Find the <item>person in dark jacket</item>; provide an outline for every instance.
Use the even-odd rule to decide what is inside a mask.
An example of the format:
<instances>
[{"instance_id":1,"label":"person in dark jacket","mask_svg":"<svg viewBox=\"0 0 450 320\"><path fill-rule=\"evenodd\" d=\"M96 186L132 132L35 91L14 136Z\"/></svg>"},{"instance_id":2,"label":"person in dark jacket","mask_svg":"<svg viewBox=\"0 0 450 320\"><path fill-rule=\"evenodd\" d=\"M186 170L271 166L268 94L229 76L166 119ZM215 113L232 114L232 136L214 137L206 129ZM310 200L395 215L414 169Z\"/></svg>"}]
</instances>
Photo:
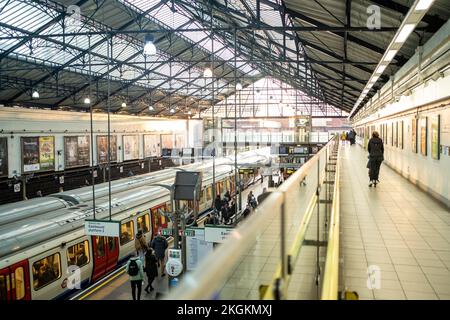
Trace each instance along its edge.
<instances>
[{"instance_id":1,"label":"person in dark jacket","mask_svg":"<svg viewBox=\"0 0 450 320\"><path fill-rule=\"evenodd\" d=\"M369 176L370 180L369 187L376 186L379 181L379 172L381 164L384 159L384 152L383 141L379 137L377 130L372 133L372 137L369 141L368 144L369 160L368 164L369 172Z\"/></svg>"},{"instance_id":2,"label":"person in dark jacket","mask_svg":"<svg viewBox=\"0 0 450 320\"><path fill-rule=\"evenodd\" d=\"M162 266L161 267L161 276L165 276L164 267L166 266L164 265L166 249L168 248L168 243L166 239L162 236L160 231L159 231L157 236L152 240L150 247L155 251L155 255L158 261L158 265Z\"/></svg>"},{"instance_id":3,"label":"person in dark jacket","mask_svg":"<svg viewBox=\"0 0 450 320\"><path fill-rule=\"evenodd\" d=\"M157 266L158 261L152 248L150 248L150 249L146 251L145 258L145 272L147 276L148 280L148 283L145 289L144 289L147 293L154 290L152 284L154 280L158 275L158 271ZM150 291L149 290L150 287Z\"/></svg>"},{"instance_id":4,"label":"person in dark jacket","mask_svg":"<svg viewBox=\"0 0 450 320\"><path fill-rule=\"evenodd\" d=\"M220 213L223 204L219 194L218 194L215 199L214 204L214 206L218 213L219 211Z\"/></svg>"},{"instance_id":5,"label":"person in dark jacket","mask_svg":"<svg viewBox=\"0 0 450 320\"><path fill-rule=\"evenodd\" d=\"M350 145L351 145L355 144L356 132L355 133L354 129L351 129L348 134L349 142L350 140Z\"/></svg>"}]
</instances>

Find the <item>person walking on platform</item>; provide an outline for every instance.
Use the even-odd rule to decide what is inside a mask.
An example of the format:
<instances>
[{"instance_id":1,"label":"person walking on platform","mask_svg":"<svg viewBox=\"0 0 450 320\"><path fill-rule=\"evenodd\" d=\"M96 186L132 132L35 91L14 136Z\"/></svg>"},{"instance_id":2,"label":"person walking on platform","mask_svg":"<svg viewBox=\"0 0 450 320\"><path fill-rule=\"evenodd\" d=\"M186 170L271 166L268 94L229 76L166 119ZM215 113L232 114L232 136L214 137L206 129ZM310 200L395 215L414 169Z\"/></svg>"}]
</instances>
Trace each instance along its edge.
<instances>
[{"instance_id":1,"label":"person walking on platform","mask_svg":"<svg viewBox=\"0 0 450 320\"><path fill-rule=\"evenodd\" d=\"M161 231L158 231L158 233L151 243L150 247L155 251L156 258L158 259L158 264L161 268L161 277L165 276L164 267L166 266L164 265L165 259L166 250L168 247L168 243L166 239L161 235Z\"/></svg>"},{"instance_id":2,"label":"person walking on platform","mask_svg":"<svg viewBox=\"0 0 450 320\"><path fill-rule=\"evenodd\" d=\"M135 247L137 255L138 255L142 262L144 262L145 253L148 249L146 242L145 236L142 231L143 230L139 230L136 235L135 243Z\"/></svg>"},{"instance_id":3,"label":"person walking on platform","mask_svg":"<svg viewBox=\"0 0 450 320\"><path fill-rule=\"evenodd\" d=\"M379 172L381 164L384 159L384 152L383 141L379 137L378 131L374 131L371 138L368 143L369 160L367 166L369 169L369 176L370 180L369 187L376 186L379 181Z\"/></svg>"},{"instance_id":4,"label":"person walking on platform","mask_svg":"<svg viewBox=\"0 0 450 320\"><path fill-rule=\"evenodd\" d=\"M158 275L158 271L157 266L158 261L152 248L148 249L145 255L145 271L148 279L148 283L145 289L144 289L147 293L154 290L152 284L154 280ZM150 291L149 290L150 287Z\"/></svg>"},{"instance_id":5,"label":"person walking on platform","mask_svg":"<svg viewBox=\"0 0 450 320\"><path fill-rule=\"evenodd\" d=\"M131 257L127 263L126 268L126 272L129 276L129 277L131 284L132 292L132 296L133 300L140 300L142 288L142 284L144 277L143 263L142 262L138 255L133 256L135 257ZM137 290L137 297L136 294L136 288Z\"/></svg>"},{"instance_id":6,"label":"person walking on platform","mask_svg":"<svg viewBox=\"0 0 450 320\"><path fill-rule=\"evenodd\" d=\"M355 144L355 139L356 133L353 129L351 130L350 130L348 134L348 138L350 142L350 146L351 145Z\"/></svg>"}]
</instances>

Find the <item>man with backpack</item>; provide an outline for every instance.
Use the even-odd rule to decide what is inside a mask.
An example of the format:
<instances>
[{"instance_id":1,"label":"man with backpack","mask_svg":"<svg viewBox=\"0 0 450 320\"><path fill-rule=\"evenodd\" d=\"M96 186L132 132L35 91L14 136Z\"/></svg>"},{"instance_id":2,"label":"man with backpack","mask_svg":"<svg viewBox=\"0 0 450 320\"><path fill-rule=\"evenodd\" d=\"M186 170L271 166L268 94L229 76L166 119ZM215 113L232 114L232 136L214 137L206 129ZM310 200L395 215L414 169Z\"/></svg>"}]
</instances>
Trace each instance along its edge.
<instances>
[{"instance_id":1,"label":"man with backpack","mask_svg":"<svg viewBox=\"0 0 450 320\"><path fill-rule=\"evenodd\" d=\"M142 288L142 284L144 277L143 263L142 262L138 255L136 254L135 256L131 257L127 263L126 268L126 272L129 276L130 282L131 282L132 294L133 300L140 300ZM137 290L137 298L136 295L136 288Z\"/></svg>"}]
</instances>

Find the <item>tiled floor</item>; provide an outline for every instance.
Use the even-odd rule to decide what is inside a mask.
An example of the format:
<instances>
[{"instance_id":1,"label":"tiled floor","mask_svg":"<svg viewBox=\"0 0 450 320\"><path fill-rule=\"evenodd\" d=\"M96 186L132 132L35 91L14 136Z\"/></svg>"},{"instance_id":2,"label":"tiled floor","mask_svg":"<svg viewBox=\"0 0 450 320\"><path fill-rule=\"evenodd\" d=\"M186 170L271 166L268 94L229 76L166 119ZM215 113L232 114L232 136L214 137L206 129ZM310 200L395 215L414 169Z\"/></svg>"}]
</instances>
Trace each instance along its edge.
<instances>
[{"instance_id":1,"label":"tiled floor","mask_svg":"<svg viewBox=\"0 0 450 320\"><path fill-rule=\"evenodd\" d=\"M341 171L341 252L343 259L343 276L341 280L341 288L347 287L348 290L357 291L361 299L450 299L450 211L388 167L383 164L380 170L380 184L375 188L368 188L368 175L365 166L367 159L367 152L358 145L351 146L347 145L341 149L342 166ZM373 290L368 288L368 267L380 271L372 273Z\"/></svg>"}]
</instances>

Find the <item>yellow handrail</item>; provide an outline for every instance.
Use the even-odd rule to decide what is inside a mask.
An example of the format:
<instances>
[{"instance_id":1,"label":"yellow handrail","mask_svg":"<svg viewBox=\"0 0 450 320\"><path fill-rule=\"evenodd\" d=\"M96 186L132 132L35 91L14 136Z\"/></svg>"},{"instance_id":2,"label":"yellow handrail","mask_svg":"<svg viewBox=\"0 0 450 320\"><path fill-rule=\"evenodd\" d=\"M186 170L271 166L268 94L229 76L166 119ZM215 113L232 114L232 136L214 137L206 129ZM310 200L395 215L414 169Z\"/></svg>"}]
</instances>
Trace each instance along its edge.
<instances>
[{"instance_id":1,"label":"yellow handrail","mask_svg":"<svg viewBox=\"0 0 450 320\"><path fill-rule=\"evenodd\" d=\"M322 300L338 300L339 266L339 243L340 221L340 207L339 184L339 176L340 168L338 160L336 166L335 179L332 208L330 220L330 225L328 237L328 241L326 258L321 297ZM338 150L338 158L339 160L339 148Z\"/></svg>"}]
</instances>

